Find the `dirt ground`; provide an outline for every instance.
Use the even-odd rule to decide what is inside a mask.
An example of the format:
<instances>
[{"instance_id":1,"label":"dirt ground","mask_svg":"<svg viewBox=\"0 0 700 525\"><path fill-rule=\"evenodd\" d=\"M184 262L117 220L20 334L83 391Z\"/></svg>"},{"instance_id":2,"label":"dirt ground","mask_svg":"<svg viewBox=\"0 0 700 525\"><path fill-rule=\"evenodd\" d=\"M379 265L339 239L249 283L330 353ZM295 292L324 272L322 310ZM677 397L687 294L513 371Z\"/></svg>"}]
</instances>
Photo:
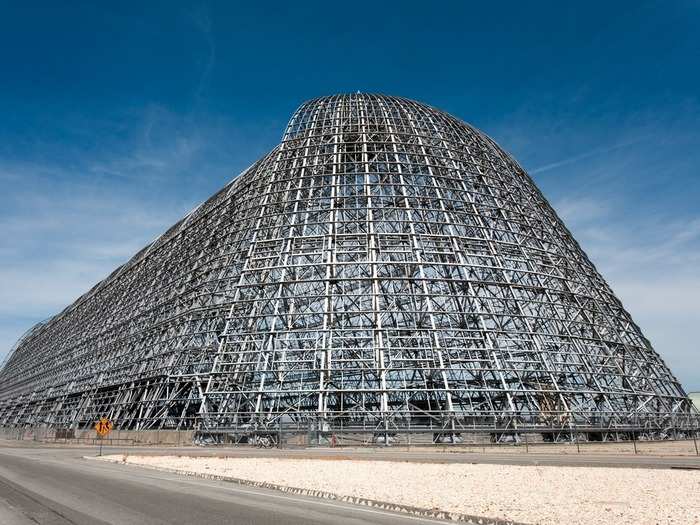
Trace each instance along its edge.
<instances>
[{"instance_id":1,"label":"dirt ground","mask_svg":"<svg viewBox=\"0 0 700 525\"><path fill-rule=\"evenodd\" d=\"M518 446L502 445L494 445L482 447L477 445L465 445L453 448L457 450L467 452L528 453L575 454L631 454L668 456L694 456L699 454L695 446L700 447L700 442L695 442L691 440L666 441L608 442L603 443L599 442L571 443L540 443L530 444L526 447L522 442ZM436 447L449 451L450 447Z\"/></svg>"},{"instance_id":2,"label":"dirt ground","mask_svg":"<svg viewBox=\"0 0 700 525\"><path fill-rule=\"evenodd\" d=\"M245 458L115 455L103 459L130 464L217 475L335 493L425 508L435 508L451 512L540 524L674 524L683 525L700 524L700 471L661 469L586 467L555 467L476 464L440 464L353 460L326 461L311 459Z\"/></svg>"}]
</instances>

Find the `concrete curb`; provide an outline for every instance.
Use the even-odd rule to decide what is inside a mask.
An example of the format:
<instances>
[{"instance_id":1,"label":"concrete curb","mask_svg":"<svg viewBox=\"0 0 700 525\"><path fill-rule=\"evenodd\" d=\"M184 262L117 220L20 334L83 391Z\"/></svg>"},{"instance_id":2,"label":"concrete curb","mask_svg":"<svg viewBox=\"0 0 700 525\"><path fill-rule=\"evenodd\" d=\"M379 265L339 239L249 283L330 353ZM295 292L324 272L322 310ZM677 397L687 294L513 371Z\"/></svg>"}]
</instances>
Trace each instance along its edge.
<instances>
[{"instance_id":1,"label":"concrete curb","mask_svg":"<svg viewBox=\"0 0 700 525\"><path fill-rule=\"evenodd\" d=\"M203 473L163 467L157 467L133 463L129 464L120 460L103 458L91 456L82 456L87 460L110 462L117 464L130 465L152 470L177 474L204 479L235 483L241 485L274 490L290 494L314 497L365 506L390 511L404 513L420 517L455 521L471 525L527 525L520 522L457 513L436 509L429 509L353 496L342 495L325 491L315 490L244 479L227 476Z\"/></svg>"}]
</instances>

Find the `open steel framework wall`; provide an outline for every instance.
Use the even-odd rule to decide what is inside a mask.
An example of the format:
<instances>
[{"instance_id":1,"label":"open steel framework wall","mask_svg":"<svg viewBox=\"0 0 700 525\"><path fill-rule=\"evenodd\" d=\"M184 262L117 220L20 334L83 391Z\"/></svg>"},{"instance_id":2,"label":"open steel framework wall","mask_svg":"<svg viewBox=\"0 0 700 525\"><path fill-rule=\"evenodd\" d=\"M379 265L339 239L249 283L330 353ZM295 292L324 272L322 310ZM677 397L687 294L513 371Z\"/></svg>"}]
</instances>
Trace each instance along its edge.
<instances>
[{"instance_id":1,"label":"open steel framework wall","mask_svg":"<svg viewBox=\"0 0 700 525\"><path fill-rule=\"evenodd\" d=\"M0 373L0 426L43 424L55 427L84 427L106 414L122 429L193 428L208 432L274 428L284 424L307 423L322 432L342 428L385 434L420 431L448 437L472 430L565 432L636 431L654 436L698 426L687 395L523 169L487 136L445 113L407 99L353 93L316 99L301 106L291 119L280 145L69 307L23 336Z\"/></svg>"}]
</instances>

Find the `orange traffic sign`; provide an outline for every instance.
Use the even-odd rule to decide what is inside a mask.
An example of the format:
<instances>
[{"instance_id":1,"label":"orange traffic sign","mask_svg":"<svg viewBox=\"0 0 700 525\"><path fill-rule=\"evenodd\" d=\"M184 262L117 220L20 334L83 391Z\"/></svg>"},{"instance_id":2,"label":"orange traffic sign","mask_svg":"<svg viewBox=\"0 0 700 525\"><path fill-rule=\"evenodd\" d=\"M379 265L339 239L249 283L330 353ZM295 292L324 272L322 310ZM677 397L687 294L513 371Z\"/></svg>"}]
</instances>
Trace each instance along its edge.
<instances>
[{"instance_id":1,"label":"orange traffic sign","mask_svg":"<svg viewBox=\"0 0 700 525\"><path fill-rule=\"evenodd\" d=\"M95 425L95 429L98 434L102 437L106 436L112 430L113 426L112 422L103 416Z\"/></svg>"}]
</instances>

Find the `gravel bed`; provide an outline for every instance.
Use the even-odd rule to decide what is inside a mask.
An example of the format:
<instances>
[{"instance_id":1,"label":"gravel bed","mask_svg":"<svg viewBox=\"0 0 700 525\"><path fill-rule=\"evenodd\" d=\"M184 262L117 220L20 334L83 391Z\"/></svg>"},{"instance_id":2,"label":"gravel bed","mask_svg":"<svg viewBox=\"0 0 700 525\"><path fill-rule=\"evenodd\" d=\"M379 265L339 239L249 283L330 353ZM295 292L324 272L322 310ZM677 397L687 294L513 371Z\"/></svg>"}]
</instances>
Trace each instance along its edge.
<instances>
[{"instance_id":1,"label":"gravel bed","mask_svg":"<svg viewBox=\"0 0 700 525\"><path fill-rule=\"evenodd\" d=\"M627 468L522 466L478 464L439 464L383 461L304 459L113 455L102 458L130 464L223 476L334 493L339 495L365 498L411 506L536 524L676 524L681 525L700 524L700 471Z\"/></svg>"}]
</instances>

